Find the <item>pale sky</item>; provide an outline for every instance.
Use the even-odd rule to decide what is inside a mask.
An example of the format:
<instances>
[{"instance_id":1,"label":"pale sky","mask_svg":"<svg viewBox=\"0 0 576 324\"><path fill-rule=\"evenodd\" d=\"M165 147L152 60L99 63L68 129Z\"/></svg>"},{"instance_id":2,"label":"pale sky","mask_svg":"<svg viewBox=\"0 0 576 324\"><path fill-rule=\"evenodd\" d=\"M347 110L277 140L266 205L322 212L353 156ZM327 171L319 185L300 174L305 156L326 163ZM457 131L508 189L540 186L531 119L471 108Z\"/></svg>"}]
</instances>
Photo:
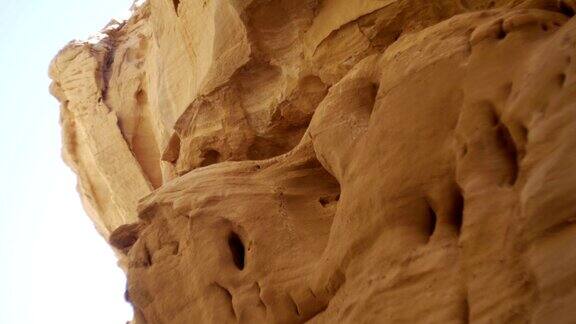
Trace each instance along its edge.
<instances>
[{"instance_id":1,"label":"pale sky","mask_svg":"<svg viewBox=\"0 0 576 324\"><path fill-rule=\"evenodd\" d=\"M59 108L57 101L49 95L48 65L53 56L71 39L85 39L105 25L112 17L125 14L133 0L0 0L0 242L0 324L95 324L124 323L132 318L132 309L123 299L125 284L124 274L116 265L115 257L83 211L75 189L76 178L60 158L60 131L58 122Z\"/></svg>"}]
</instances>

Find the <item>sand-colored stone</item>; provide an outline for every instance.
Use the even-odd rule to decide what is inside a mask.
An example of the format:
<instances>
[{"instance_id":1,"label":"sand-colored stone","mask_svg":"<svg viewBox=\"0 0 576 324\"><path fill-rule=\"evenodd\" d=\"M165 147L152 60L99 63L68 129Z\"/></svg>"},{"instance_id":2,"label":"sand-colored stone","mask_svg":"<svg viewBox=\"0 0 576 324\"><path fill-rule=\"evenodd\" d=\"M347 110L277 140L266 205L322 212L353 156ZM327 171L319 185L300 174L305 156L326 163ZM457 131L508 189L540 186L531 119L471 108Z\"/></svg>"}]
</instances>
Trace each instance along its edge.
<instances>
[{"instance_id":1,"label":"sand-colored stone","mask_svg":"<svg viewBox=\"0 0 576 324\"><path fill-rule=\"evenodd\" d=\"M110 25L97 42L71 42L51 63L52 92L61 102L65 159L78 175L80 196L98 229L116 251L128 277L127 298L135 308L135 323L576 323L576 317L576 110L576 1L537 0L463 1L386 0L151 0L133 8L133 16L126 22Z\"/></svg>"}]
</instances>

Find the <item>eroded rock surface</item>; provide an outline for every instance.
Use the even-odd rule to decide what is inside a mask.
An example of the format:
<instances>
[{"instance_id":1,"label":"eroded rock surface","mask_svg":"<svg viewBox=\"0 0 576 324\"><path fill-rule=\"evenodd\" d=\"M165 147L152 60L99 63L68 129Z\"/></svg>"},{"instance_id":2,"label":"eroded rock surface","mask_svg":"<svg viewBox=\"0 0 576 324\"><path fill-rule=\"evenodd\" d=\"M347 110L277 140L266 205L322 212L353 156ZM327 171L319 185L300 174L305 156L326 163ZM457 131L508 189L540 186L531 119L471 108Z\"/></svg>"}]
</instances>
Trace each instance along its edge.
<instances>
[{"instance_id":1,"label":"eroded rock surface","mask_svg":"<svg viewBox=\"0 0 576 324\"><path fill-rule=\"evenodd\" d=\"M97 42L71 42L51 63L52 92L61 102L65 160L78 174L80 195L97 228L117 252L128 277L127 298L134 306L136 323L570 323L576 321L576 106L576 2L539 0L462 1L386 0L151 0L133 8L133 16L127 22L111 24Z\"/></svg>"}]
</instances>

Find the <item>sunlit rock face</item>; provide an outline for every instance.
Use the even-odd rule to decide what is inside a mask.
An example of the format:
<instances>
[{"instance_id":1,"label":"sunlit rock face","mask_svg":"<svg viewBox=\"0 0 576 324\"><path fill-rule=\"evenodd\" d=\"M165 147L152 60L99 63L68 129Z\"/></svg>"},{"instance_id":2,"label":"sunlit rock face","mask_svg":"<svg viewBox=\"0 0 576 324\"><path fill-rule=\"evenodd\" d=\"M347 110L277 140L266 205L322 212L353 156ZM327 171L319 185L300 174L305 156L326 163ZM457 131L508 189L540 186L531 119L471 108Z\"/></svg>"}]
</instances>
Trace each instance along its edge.
<instances>
[{"instance_id":1,"label":"sunlit rock face","mask_svg":"<svg viewBox=\"0 0 576 324\"><path fill-rule=\"evenodd\" d=\"M99 231L116 251L128 278L126 297L134 306L136 323L569 323L576 320L576 24L574 1L538 0L353 0L152 0L133 7L133 15L127 22L110 24L96 41L69 43L51 63L52 93L62 102L63 157L78 175L78 188L86 209Z\"/></svg>"}]
</instances>

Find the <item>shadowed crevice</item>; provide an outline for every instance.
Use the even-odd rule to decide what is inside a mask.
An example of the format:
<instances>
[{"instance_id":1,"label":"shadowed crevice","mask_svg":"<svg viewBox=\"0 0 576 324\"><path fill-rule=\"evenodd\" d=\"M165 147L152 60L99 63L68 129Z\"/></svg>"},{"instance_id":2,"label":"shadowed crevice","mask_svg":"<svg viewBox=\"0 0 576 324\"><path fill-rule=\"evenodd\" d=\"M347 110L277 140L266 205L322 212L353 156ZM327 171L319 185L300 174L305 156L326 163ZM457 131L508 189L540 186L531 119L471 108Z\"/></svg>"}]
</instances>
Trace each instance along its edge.
<instances>
[{"instance_id":1,"label":"shadowed crevice","mask_svg":"<svg viewBox=\"0 0 576 324\"><path fill-rule=\"evenodd\" d=\"M228 237L228 246L229 246L233 261L235 265L239 270L243 270L245 266L245 247L240 237L235 232L231 232Z\"/></svg>"},{"instance_id":2,"label":"shadowed crevice","mask_svg":"<svg viewBox=\"0 0 576 324\"><path fill-rule=\"evenodd\" d=\"M174 9L177 15L178 15L178 9L180 4L180 0L175 0L171 1L173 2Z\"/></svg>"}]
</instances>

